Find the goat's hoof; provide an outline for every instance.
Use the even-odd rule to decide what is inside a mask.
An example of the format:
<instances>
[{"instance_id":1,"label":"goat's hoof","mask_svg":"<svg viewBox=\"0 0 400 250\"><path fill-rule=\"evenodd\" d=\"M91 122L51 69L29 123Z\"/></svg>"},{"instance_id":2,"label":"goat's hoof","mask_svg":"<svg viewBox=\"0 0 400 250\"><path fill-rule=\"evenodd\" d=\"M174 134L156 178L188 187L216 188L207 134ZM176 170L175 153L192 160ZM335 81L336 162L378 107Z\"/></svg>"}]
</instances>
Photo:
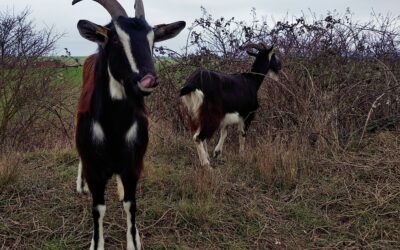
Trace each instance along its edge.
<instances>
[{"instance_id":1,"label":"goat's hoof","mask_svg":"<svg viewBox=\"0 0 400 250\"><path fill-rule=\"evenodd\" d=\"M221 151L219 150L215 150L213 154L213 157L216 158L220 156L221 155Z\"/></svg>"},{"instance_id":2,"label":"goat's hoof","mask_svg":"<svg viewBox=\"0 0 400 250\"><path fill-rule=\"evenodd\" d=\"M204 167L205 170L210 172L214 170L213 166L212 168L211 166L209 162L206 164L201 166Z\"/></svg>"},{"instance_id":3,"label":"goat's hoof","mask_svg":"<svg viewBox=\"0 0 400 250\"><path fill-rule=\"evenodd\" d=\"M210 167L210 161L207 159L205 159L201 161L201 165L203 166L207 166Z\"/></svg>"},{"instance_id":4,"label":"goat's hoof","mask_svg":"<svg viewBox=\"0 0 400 250\"><path fill-rule=\"evenodd\" d=\"M83 192L84 194L88 194L89 193L89 189L87 184L86 181L83 187Z\"/></svg>"},{"instance_id":5,"label":"goat's hoof","mask_svg":"<svg viewBox=\"0 0 400 250\"><path fill-rule=\"evenodd\" d=\"M81 195L85 195L89 193L89 189L87 184L85 182L82 188L82 186L78 184L76 188L77 193Z\"/></svg>"}]
</instances>

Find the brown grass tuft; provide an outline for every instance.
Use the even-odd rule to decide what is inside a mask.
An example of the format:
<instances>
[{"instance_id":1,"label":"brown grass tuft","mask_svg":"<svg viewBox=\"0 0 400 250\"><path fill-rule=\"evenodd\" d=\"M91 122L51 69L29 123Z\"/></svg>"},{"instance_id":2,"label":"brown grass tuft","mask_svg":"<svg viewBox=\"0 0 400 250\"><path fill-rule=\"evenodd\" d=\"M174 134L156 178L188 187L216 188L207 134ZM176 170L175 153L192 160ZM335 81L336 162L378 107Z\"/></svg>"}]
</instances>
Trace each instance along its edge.
<instances>
[{"instance_id":1,"label":"brown grass tuft","mask_svg":"<svg viewBox=\"0 0 400 250\"><path fill-rule=\"evenodd\" d=\"M18 154L10 154L7 156L1 156L0 159L0 191L4 189L8 186L16 183L20 175L20 168L21 156Z\"/></svg>"},{"instance_id":2,"label":"brown grass tuft","mask_svg":"<svg viewBox=\"0 0 400 250\"><path fill-rule=\"evenodd\" d=\"M252 158L256 161L256 165L261 177L267 184L277 186L277 187L288 188L294 187L297 183L300 173L309 169L311 154L312 154L309 145L296 141L287 142L279 137L274 140L265 140L259 144L252 154Z\"/></svg>"}]
</instances>

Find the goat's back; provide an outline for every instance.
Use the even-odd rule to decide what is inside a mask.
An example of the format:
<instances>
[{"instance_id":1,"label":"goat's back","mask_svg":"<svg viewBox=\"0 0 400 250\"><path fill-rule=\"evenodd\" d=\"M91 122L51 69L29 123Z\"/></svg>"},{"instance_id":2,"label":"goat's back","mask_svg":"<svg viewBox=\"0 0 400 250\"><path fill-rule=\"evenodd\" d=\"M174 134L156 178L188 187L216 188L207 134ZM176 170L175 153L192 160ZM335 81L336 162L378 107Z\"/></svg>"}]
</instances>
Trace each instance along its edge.
<instances>
[{"instance_id":1,"label":"goat's back","mask_svg":"<svg viewBox=\"0 0 400 250\"><path fill-rule=\"evenodd\" d=\"M198 89L203 93L206 100L216 105L220 105L225 113L235 112L244 113L254 110L258 108L257 93L257 85L252 82L252 79L243 74L226 74L224 73L206 70L195 70L188 78L185 84L181 89L180 96L184 96Z\"/></svg>"}]
</instances>

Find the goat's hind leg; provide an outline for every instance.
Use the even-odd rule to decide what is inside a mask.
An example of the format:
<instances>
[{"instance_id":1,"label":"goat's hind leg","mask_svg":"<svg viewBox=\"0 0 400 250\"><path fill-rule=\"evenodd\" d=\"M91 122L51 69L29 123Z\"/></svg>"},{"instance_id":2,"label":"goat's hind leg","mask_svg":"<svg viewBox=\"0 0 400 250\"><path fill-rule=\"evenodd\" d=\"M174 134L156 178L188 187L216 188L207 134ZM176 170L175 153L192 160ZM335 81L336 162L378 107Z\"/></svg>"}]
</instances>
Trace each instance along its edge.
<instances>
[{"instance_id":1,"label":"goat's hind leg","mask_svg":"<svg viewBox=\"0 0 400 250\"><path fill-rule=\"evenodd\" d=\"M238 125L239 137L239 153L242 154L244 153L245 147L245 142L246 136L245 125L243 120L240 120Z\"/></svg>"},{"instance_id":2,"label":"goat's hind leg","mask_svg":"<svg viewBox=\"0 0 400 250\"><path fill-rule=\"evenodd\" d=\"M83 168L82 164L82 160L80 160L78 166L78 173L76 183L76 189L79 194L86 193L90 192L89 191L87 183L84 178L82 172L82 168Z\"/></svg>"},{"instance_id":3,"label":"goat's hind leg","mask_svg":"<svg viewBox=\"0 0 400 250\"><path fill-rule=\"evenodd\" d=\"M245 149L245 144L247 132L250 125L255 116L254 112L247 115L246 119L240 118L238 125L239 137L239 153L242 154L244 153Z\"/></svg>"},{"instance_id":4,"label":"goat's hind leg","mask_svg":"<svg viewBox=\"0 0 400 250\"><path fill-rule=\"evenodd\" d=\"M220 138L216 147L214 150L214 155L213 153L214 158L216 158L220 155L221 155L223 148L224 142L227 136L227 129L225 126L221 128L220 133Z\"/></svg>"}]
</instances>

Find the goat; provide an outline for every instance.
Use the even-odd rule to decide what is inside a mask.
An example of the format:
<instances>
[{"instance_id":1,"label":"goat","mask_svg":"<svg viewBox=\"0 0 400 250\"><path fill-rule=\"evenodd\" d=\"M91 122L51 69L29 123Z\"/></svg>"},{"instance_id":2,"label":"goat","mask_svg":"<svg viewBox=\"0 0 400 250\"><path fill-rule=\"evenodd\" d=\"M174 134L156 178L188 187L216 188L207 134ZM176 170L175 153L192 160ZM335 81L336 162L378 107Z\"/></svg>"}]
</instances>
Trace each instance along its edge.
<instances>
[{"instance_id":1,"label":"goat","mask_svg":"<svg viewBox=\"0 0 400 250\"><path fill-rule=\"evenodd\" d=\"M106 209L104 195L108 180L116 175L119 196L127 216L127 249L142 249L138 229L135 224L136 202L136 189L143 166L143 160L148 142L148 122L144 102L144 97L150 94L158 84L152 56L154 42L161 41L175 37L186 25L184 21L150 27L146 20L142 0L135 0L135 18L129 18L121 5L115 0L94 0L99 3L108 11L112 18L112 22L105 26L101 26L85 20L79 20L77 27L82 37L98 44L98 52L86 59L83 69L83 86L77 109L76 136L76 144L80 159L77 182L77 192L87 189L91 192L93 203L92 212L94 227L90 249L104 249L103 220ZM82 1L74 0L73 4Z\"/></svg>"},{"instance_id":2,"label":"goat","mask_svg":"<svg viewBox=\"0 0 400 250\"><path fill-rule=\"evenodd\" d=\"M191 74L180 91L180 96L182 101L188 112L192 129L195 133L193 138L195 142L201 165L210 165L210 160L207 148L206 140L211 138L216 131L220 128L220 139L214 151L214 157L218 156L222 153L223 145L227 135L227 126L237 124L240 133L239 140L239 151L243 153L246 133L252 121L259 106L257 98L257 93L266 75L276 79L278 73L281 68L281 64L275 54L275 50L274 46L268 48L265 43L251 44L246 46L248 55L256 57L250 72L233 74L227 74L205 70L198 70ZM257 49L258 53L254 52L253 49Z\"/></svg>"}]
</instances>

